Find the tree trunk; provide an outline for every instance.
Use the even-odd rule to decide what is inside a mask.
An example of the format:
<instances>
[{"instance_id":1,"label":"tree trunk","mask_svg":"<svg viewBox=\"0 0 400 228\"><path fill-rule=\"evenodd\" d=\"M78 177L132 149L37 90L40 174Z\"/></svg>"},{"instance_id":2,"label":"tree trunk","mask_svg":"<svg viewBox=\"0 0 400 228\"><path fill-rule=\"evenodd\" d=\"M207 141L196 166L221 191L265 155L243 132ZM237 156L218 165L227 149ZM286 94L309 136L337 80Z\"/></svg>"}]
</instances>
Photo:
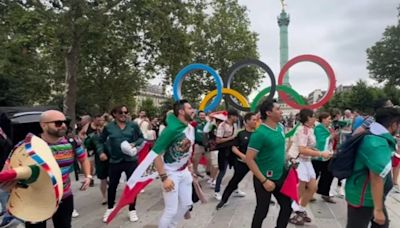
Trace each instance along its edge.
<instances>
[{"instance_id":1,"label":"tree trunk","mask_svg":"<svg viewBox=\"0 0 400 228\"><path fill-rule=\"evenodd\" d=\"M76 35L72 38L74 39L71 46L66 54L65 59L66 72L65 87L64 99L63 106L63 111L65 115L72 119L71 124L72 128L75 124L76 114L77 86L77 78L79 62L80 44L79 38Z\"/></svg>"}]
</instances>

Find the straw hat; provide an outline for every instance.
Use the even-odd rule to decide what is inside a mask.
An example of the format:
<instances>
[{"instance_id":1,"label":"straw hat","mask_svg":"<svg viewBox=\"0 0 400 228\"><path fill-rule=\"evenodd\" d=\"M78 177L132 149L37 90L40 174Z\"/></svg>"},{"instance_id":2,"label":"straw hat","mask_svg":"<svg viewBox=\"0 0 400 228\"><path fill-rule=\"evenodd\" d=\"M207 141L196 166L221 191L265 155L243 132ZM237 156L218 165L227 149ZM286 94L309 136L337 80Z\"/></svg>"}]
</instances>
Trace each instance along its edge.
<instances>
[{"instance_id":1,"label":"straw hat","mask_svg":"<svg viewBox=\"0 0 400 228\"><path fill-rule=\"evenodd\" d=\"M40 138L32 134L28 134L23 142L17 145L10 158L9 157L10 170L5 171L0 173L0 177L5 172L11 173L15 172L15 177L9 176L9 180L15 179L20 180L25 187L21 187L21 183L11 190L7 207L9 212L14 216L25 221L32 222L40 222L51 218L57 209L63 194L63 185L61 171L56 161L48 144Z\"/></svg>"},{"instance_id":2,"label":"straw hat","mask_svg":"<svg viewBox=\"0 0 400 228\"><path fill-rule=\"evenodd\" d=\"M219 111L211 113L210 112L209 116L223 121L227 120L228 114L228 112L226 111Z\"/></svg>"}]
</instances>

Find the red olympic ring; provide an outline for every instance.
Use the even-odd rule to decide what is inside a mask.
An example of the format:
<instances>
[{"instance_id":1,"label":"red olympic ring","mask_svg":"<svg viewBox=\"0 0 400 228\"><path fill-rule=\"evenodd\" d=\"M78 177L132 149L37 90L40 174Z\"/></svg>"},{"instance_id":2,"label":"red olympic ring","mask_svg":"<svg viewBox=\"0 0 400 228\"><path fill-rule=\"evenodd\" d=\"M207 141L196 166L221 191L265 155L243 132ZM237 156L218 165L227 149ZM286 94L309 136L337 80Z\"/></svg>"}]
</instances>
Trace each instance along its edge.
<instances>
[{"instance_id":1,"label":"red olympic ring","mask_svg":"<svg viewBox=\"0 0 400 228\"><path fill-rule=\"evenodd\" d=\"M321 107L328 102L330 98L334 95L334 93L336 86L336 81L334 72L331 66L323 59L317 56L313 55L301 55L292 59L285 64L280 72L278 80L278 85L283 85L284 78L286 73L289 69L291 67L296 64L300 62L305 62L303 61L312 62L317 64L323 68L327 75L329 80L329 88L321 100L314 104L308 105L300 105L290 99L288 95L282 91L278 91L279 96L286 104L295 109L317 109Z\"/></svg>"}]
</instances>

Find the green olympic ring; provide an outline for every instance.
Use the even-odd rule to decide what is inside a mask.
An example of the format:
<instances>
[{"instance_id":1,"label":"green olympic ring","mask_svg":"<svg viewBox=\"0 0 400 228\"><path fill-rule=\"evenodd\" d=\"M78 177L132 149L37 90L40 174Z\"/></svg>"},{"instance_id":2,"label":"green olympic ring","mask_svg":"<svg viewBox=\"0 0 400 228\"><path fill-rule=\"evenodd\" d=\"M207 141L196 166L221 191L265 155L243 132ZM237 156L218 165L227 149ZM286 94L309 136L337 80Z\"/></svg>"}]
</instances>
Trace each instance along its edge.
<instances>
[{"instance_id":1,"label":"green olympic ring","mask_svg":"<svg viewBox=\"0 0 400 228\"><path fill-rule=\"evenodd\" d=\"M276 88L277 91L282 91L286 93L291 96L294 100L296 102L301 105L305 105L306 103L301 95L291 88L284 85L278 85ZM269 86L258 93L251 104L251 112L255 112L257 109L258 104L263 97L270 92L271 88Z\"/></svg>"}]
</instances>

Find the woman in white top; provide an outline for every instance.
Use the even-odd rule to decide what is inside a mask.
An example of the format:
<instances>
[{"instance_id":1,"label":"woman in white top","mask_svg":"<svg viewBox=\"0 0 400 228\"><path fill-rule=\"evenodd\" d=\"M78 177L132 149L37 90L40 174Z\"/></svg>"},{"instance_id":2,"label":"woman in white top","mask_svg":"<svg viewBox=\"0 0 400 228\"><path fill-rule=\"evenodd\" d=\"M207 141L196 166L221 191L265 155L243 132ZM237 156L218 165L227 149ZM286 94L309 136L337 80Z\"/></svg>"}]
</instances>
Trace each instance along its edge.
<instances>
[{"instance_id":1,"label":"woman in white top","mask_svg":"<svg viewBox=\"0 0 400 228\"><path fill-rule=\"evenodd\" d=\"M292 147L297 148L298 150L298 158L299 164L297 169L298 175L300 181L299 186L299 195L300 199L299 201L300 205L297 205L294 201L292 205L293 209L296 214L290 219L290 223L297 225L304 225L305 222L311 222L311 219L307 215L305 209L317 189L316 176L311 160L312 157L320 157L326 159L331 158L331 152L327 151L321 152L315 149L316 141L313 129L316 121L315 115L313 111L308 109L302 109L299 114L299 118L302 125L298 129L294 138Z\"/></svg>"}]
</instances>

